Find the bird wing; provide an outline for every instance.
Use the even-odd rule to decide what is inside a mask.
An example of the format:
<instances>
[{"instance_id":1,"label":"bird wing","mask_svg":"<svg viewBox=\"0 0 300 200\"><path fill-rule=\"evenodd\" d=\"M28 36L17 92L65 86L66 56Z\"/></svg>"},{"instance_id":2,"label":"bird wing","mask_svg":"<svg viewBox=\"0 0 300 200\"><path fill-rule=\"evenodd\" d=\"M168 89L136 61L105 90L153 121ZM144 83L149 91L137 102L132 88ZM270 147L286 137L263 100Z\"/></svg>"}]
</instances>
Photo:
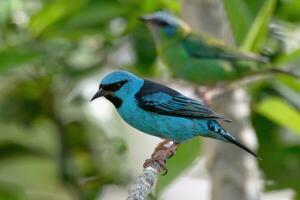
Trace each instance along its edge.
<instances>
[{"instance_id":1,"label":"bird wing","mask_svg":"<svg viewBox=\"0 0 300 200\"><path fill-rule=\"evenodd\" d=\"M135 96L139 107L147 111L148 111L164 115L174 116L181 117L197 119L220 119L226 121L230 121L223 116L213 111L209 107L202 103L187 97L172 89L157 83L151 81L145 80L143 87L141 89Z\"/></svg>"},{"instance_id":2,"label":"bird wing","mask_svg":"<svg viewBox=\"0 0 300 200\"><path fill-rule=\"evenodd\" d=\"M214 40L203 35L202 36L191 34L187 35L182 41L182 45L188 54L193 57L205 59L222 59L230 61L243 60L251 60L262 63L267 63L268 59L265 57L249 53L245 53L235 49L229 47L224 45L225 44L217 40Z\"/></svg>"}]
</instances>

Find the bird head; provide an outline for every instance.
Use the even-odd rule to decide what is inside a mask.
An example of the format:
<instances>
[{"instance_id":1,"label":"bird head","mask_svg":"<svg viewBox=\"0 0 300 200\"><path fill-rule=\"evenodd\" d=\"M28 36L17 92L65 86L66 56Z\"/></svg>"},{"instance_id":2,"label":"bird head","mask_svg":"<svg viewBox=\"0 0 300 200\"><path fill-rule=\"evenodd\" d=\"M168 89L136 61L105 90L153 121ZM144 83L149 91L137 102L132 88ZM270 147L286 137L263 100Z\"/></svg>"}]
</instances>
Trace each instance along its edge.
<instances>
[{"instance_id":1,"label":"bird head","mask_svg":"<svg viewBox=\"0 0 300 200\"><path fill-rule=\"evenodd\" d=\"M186 35L190 32L190 28L188 24L176 17L167 12L156 12L151 14L145 15L140 17L140 20L147 24L156 42L160 42L167 39L179 38Z\"/></svg>"},{"instance_id":2,"label":"bird head","mask_svg":"<svg viewBox=\"0 0 300 200\"><path fill-rule=\"evenodd\" d=\"M90 101L92 101L97 98L102 97L104 97L111 101L116 107L119 107L123 101L125 101L128 97L132 96L141 88L143 84L143 80L139 78L133 74L125 71L117 71L107 74L101 81L99 87L99 89L95 94Z\"/></svg>"}]
</instances>

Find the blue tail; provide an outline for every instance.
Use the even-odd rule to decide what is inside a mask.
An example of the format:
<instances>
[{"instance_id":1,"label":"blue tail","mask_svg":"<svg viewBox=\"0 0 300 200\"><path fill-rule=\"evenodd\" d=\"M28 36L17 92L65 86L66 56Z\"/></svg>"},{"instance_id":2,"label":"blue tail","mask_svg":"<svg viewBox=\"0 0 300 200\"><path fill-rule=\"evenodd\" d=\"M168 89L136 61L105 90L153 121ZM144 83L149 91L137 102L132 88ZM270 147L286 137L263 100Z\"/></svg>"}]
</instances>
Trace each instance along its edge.
<instances>
[{"instance_id":1,"label":"blue tail","mask_svg":"<svg viewBox=\"0 0 300 200\"><path fill-rule=\"evenodd\" d=\"M227 140L227 141L236 145L246 151L254 156L255 158L260 159L257 155L256 153L255 153L246 146L245 145L241 143L230 135L228 135L226 134L222 136Z\"/></svg>"},{"instance_id":2,"label":"blue tail","mask_svg":"<svg viewBox=\"0 0 300 200\"><path fill-rule=\"evenodd\" d=\"M212 132L212 135L208 137L211 137L228 142L234 144L239 147L246 151L255 157L255 158L260 159L257 155L256 153L255 153L246 146L245 145L241 143L236 139L232 136L231 136L229 132L228 132L224 129L221 126L217 121L208 121L207 123L207 127L210 132Z\"/></svg>"}]
</instances>

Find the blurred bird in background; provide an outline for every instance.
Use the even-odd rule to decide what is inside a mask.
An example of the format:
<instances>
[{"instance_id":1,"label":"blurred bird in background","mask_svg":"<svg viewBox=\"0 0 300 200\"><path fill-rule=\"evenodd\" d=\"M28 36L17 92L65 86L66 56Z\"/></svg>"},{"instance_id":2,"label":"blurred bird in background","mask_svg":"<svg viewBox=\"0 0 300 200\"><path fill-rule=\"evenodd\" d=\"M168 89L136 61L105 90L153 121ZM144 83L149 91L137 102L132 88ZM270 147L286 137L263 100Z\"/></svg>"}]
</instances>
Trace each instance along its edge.
<instances>
[{"instance_id":1,"label":"blurred bird in background","mask_svg":"<svg viewBox=\"0 0 300 200\"><path fill-rule=\"evenodd\" d=\"M150 30L153 36L158 54L163 62L169 67L170 67L176 76L193 82L197 84L201 84L209 86L214 85L218 82L226 82L242 78L246 76L253 75L258 73L269 72L281 73L294 76L294 75L282 70L273 68L268 64L268 58L250 53L240 51L225 45L220 41L210 38L203 34L194 34L188 24L172 15L166 12L158 12L140 17L140 19L146 23Z\"/></svg>"},{"instance_id":2,"label":"blurred bird in background","mask_svg":"<svg viewBox=\"0 0 300 200\"><path fill-rule=\"evenodd\" d=\"M146 161L144 165L145 167L152 162L158 162L166 170L165 160L173 155L177 148L177 145L198 136L208 137L227 142L232 143L243 149L256 157L258 156L244 145L235 139L231 134L221 127L217 120L230 121L223 116L215 112L201 102L191 99L168 87L148 80L144 80L131 73L124 71L118 71L109 74L104 77L100 84L99 89L92 98L91 101L99 97L104 97L113 103L121 117L129 124L135 128L145 133L165 139L156 149L156 151L151 158ZM172 140L173 144L169 147L162 146Z\"/></svg>"}]
</instances>

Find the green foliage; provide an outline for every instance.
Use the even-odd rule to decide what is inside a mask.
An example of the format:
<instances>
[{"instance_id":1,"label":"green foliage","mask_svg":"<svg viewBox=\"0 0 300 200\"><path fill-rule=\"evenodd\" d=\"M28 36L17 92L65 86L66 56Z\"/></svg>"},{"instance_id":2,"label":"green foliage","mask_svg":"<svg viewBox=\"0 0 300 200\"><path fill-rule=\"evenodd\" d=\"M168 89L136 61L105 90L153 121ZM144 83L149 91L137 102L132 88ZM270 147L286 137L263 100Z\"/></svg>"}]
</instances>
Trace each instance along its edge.
<instances>
[{"instance_id":1,"label":"green foliage","mask_svg":"<svg viewBox=\"0 0 300 200\"><path fill-rule=\"evenodd\" d=\"M246 36L241 48L245 50L250 51L256 52L260 50L264 43L266 38L270 22L274 12L276 4L276 0L269 0L267 1L266 1L257 15L251 26L250 30Z\"/></svg>"},{"instance_id":2,"label":"green foliage","mask_svg":"<svg viewBox=\"0 0 300 200\"><path fill-rule=\"evenodd\" d=\"M300 191L299 184L300 175L298 170L300 165L299 156L300 143L299 142L300 125L299 102L295 99L299 99L299 80L285 76L275 76L272 81L266 80L258 81L250 87L249 93L253 100L253 105L252 109L253 113L252 119L259 141L259 154L263 161L259 163L267 182L266 187L268 190L292 188L297 192L296 199L299 199L299 195ZM233 32L234 37L238 45L242 48L249 51L260 52L270 48L275 48L270 50L276 53L271 58L271 63L277 66L290 66L290 69L294 69L294 73L299 73L298 67L299 63L299 47L294 49L293 51L285 52L285 41L290 37L283 31L291 29L287 27L271 30L269 27L270 23L274 21L274 18L286 21L280 23L276 26L281 26L286 23L292 26L291 22L299 22L299 14L300 8L299 1L253 1L249 0L235 1L229 1L225 0L224 4ZM282 131L283 127L292 132ZM274 182L268 185L268 181ZM284 138L293 138L289 140Z\"/></svg>"},{"instance_id":3,"label":"green foliage","mask_svg":"<svg viewBox=\"0 0 300 200\"><path fill-rule=\"evenodd\" d=\"M1 141L0 146L0 160L9 159L13 159L17 157L28 156L38 156L48 158L46 157L50 158L50 154L49 156L47 153L40 149L30 146L17 143L9 141Z\"/></svg>"},{"instance_id":4,"label":"green foliage","mask_svg":"<svg viewBox=\"0 0 300 200\"><path fill-rule=\"evenodd\" d=\"M299 59L300 55L300 49L297 49L293 51L292 52L280 55L274 62L278 65L284 64L285 63L289 63L295 61L297 61Z\"/></svg>"},{"instance_id":5,"label":"green foliage","mask_svg":"<svg viewBox=\"0 0 300 200\"><path fill-rule=\"evenodd\" d=\"M75 1L67 0L64 0L60 1L54 1L46 6L38 13L33 17L32 18L30 22L29 30L34 37L38 37L41 33L65 18L71 15L78 10L87 3L87 0L79 0Z\"/></svg>"},{"instance_id":6,"label":"green foliage","mask_svg":"<svg viewBox=\"0 0 300 200\"><path fill-rule=\"evenodd\" d=\"M281 7L282 8L278 9L277 16L282 19L288 21L295 22L299 22L300 20L300 15L299 10L300 6L300 2L296 0L291 0L287 1L283 0L280 0Z\"/></svg>"},{"instance_id":7,"label":"green foliage","mask_svg":"<svg viewBox=\"0 0 300 200\"><path fill-rule=\"evenodd\" d=\"M76 92L81 81L100 73L105 65L109 68L116 67L115 61L120 59L113 54L126 45L130 45L134 58L130 64L120 64L120 68L133 71L143 75L154 76L157 71L155 47L148 31L142 23L137 20L138 16L158 10L167 10L179 14L181 7L180 1L170 0L121 1L113 0L45 0L25 1L19 0L11 1L0 1L0 77L1 81L0 112L1 123L0 148L1 171L7 169L4 178L0 175L0 199L22 200L27 199L48 199L42 194L51 193L61 195L67 199L98 199L103 187L109 184L128 185L128 176L122 166L126 155L126 145L121 137L110 138L102 128L88 117L86 106L88 100ZM252 85L249 92L253 100L252 119L257 132L260 145L259 154L263 159L260 166L267 180L272 180L276 183L265 187L270 190L292 188L300 195L299 181L300 177L299 143L300 123L299 106L297 102L300 92L299 80L281 76L275 76L273 81L261 80ZM269 25L275 18L293 27L297 27L300 17L300 5L298 0L285 1L281 0L262 1L258 0L224 0L224 7L227 13L236 43L244 49L259 52L264 49L268 41L282 42L290 38L275 38L270 34ZM169 172L167 176L160 177L156 189L157 196L190 166L199 155L200 141L196 139L179 147L177 154L168 161ZM294 65L290 68L298 72L299 58L299 47L285 53L285 47L280 45L276 55L271 59L273 64L283 66ZM284 93L279 86L283 86L294 92L295 97ZM15 177L13 184L6 181L5 177ZM28 191L34 190L41 193L38 197ZM292 137L292 141L284 139L285 136Z\"/></svg>"},{"instance_id":8,"label":"green foliage","mask_svg":"<svg viewBox=\"0 0 300 200\"><path fill-rule=\"evenodd\" d=\"M54 96L53 92L50 87L51 81L48 77L42 76L37 77L33 77L25 80L21 79L14 83L9 86L7 86L9 90L5 93L5 97L2 101L0 109L2 114L0 117L7 121L14 121L20 124L29 126L41 117L47 116L51 117L55 114L53 113L54 107L53 106L54 100Z\"/></svg>"},{"instance_id":9,"label":"green foliage","mask_svg":"<svg viewBox=\"0 0 300 200\"><path fill-rule=\"evenodd\" d=\"M292 89L298 93L300 92L300 80L292 79L288 77L279 77L279 81L285 85Z\"/></svg>"},{"instance_id":10,"label":"green foliage","mask_svg":"<svg viewBox=\"0 0 300 200\"><path fill-rule=\"evenodd\" d=\"M28 199L24 191L17 185L10 183L2 181L0 181L0 199L3 200L24 200Z\"/></svg>"},{"instance_id":11,"label":"green foliage","mask_svg":"<svg viewBox=\"0 0 300 200\"><path fill-rule=\"evenodd\" d=\"M41 55L35 52L31 52L31 51L27 49L13 48L7 48L1 51L0 49L0 73L6 72L8 70L19 67L27 66L41 58Z\"/></svg>"},{"instance_id":12,"label":"green foliage","mask_svg":"<svg viewBox=\"0 0 300 200\"><path fill-rule=\"evenodd\" d=\"M163 8L170 8L175 11L179 11L179 2L160 0L155 2L151 1L126 1L106 0L102 1L92 0L81 0L77 1L63 0L46 1L48 0L26 1L0 1L0 38L1 42L0 57L0 75L3 82L1 86L0 108L1 130L8 132L0 138L0 158L3 168L11 162L38 163L41 162L30 158L35 157L46 157L48 161L35 172L44 171L52 166L56 170L52 173L43 174L45 180L55 179L55 183L45 181L46 186L38 189L42 193L49 193L48 187L60 187L58 194L80 199L96 199L101 193L102 188L108 184L125 184L124 169L120 168L127 147L122 138L108 138L103 130L85 115L87 100L77 93L74 98L70 98L71 92L78 87L78 83L94 73L99 73L104 65L110 66L110 54L121 46L125 40L132 45L136 57L135 64L127 67L142 74L153 75L156 57L153 42L145 28L137 19L142 14ZM25 184L23 178L34 169L30 168L24 171L16 170L21 175L15 186L7 183L0 184L0 198L9 199L33 199L34 195L22 192L34 189L35 180L41 182L34 174L32 180ZM42 137L49 135L36 142L29 140L22 142L20 138ZM48 147L49 136L53 141L53 146ZM6 124L16 128L5 128ZM10 174L14 174L14 170L8 170Z\"/></svg>"},{"instance_id":13,"label":"green foliage","mask_svg":"<svg viewBox=\"0 0 300 200\"><path fill-rule=\"evenodd\" d=\"M300 173L299 172L300 162L299 155L300 151L300 147L299 136L290 134L286 131L280 131L279 127L271 121L257 113L254 113L252 121L256 131L258 139L260 143L259 154L263 161L259 163L261 169L263 170L264 178L266 182L265 186L267 190L279 190L288 188L292 188L296 193L295 199L299 200L299 193L300 189L299 184Z\"/></svg>"},{"instance_id":14,"label":"green foliage","mask_svg":"<svg viewBox=\"0 0 300 200\"><path fill-rule=\"evenodd\" d=\"M259 103L256 107L257 112L275 123L277 123L282 126L289 128L299 134L300 134L300 112L298 112L291 106L286 102L279 98L271 97L269 98L264 100Z\"/></svg>"},{"instance_id":15,"label":"green foliage","mask_svg":"<svg viewBox=\"0 0 300 200\"><path fill-rule=\"evenodd\" d=\"M298 169L300 165L299 154L300 145L299 136L299 113L295 107L288 100L292 99L290 96L286 97L279 88L280 84L268 81L270 82L257 83L251 92L253 100L253 105L252 122L255 128L259 142L259 151L258 153L262 159L262 162L259 162L260 168L263 172L266 182L265 186L267 190L274 190L292 188L296 193L296 199L299 199L300 188L298 182L300 176ZM282 82L283 80L287 83L292 80L291 85L293 85L295 80L288 77L280 77L279 81ZM286 100L283 99L284 96Z\"/></svg>"},{"instance_id":16,"label":"green foliage","mask_svg":"<svg viewBox=\"0 0 300 200\"><path fill-rule=\"evenodd\" d=\"M135 51L137 60L135 66L138 72L149 75L152 75L154 71L154 66L156 59L155 46L153 41L148 30L147 30L145 26L144 28L138 29L134 31L131 33L132 38L134 38L132 41L133 47ZM146 46L147 48L144 47Z\"/></svg>"},{"instance_id":17,"label":"green foliage","mask_svg":"<svg viewBox=\"0 0 300 200\"><path fill-rule=\"evenodd\" d=\"M254 17L253 14L245 2L240 0L224 0L224 7L226 11L232 30L234 37L235 40L238 46L244 41L248 31L249 31L252 22Z\"/></svg>"}]
</instances>

